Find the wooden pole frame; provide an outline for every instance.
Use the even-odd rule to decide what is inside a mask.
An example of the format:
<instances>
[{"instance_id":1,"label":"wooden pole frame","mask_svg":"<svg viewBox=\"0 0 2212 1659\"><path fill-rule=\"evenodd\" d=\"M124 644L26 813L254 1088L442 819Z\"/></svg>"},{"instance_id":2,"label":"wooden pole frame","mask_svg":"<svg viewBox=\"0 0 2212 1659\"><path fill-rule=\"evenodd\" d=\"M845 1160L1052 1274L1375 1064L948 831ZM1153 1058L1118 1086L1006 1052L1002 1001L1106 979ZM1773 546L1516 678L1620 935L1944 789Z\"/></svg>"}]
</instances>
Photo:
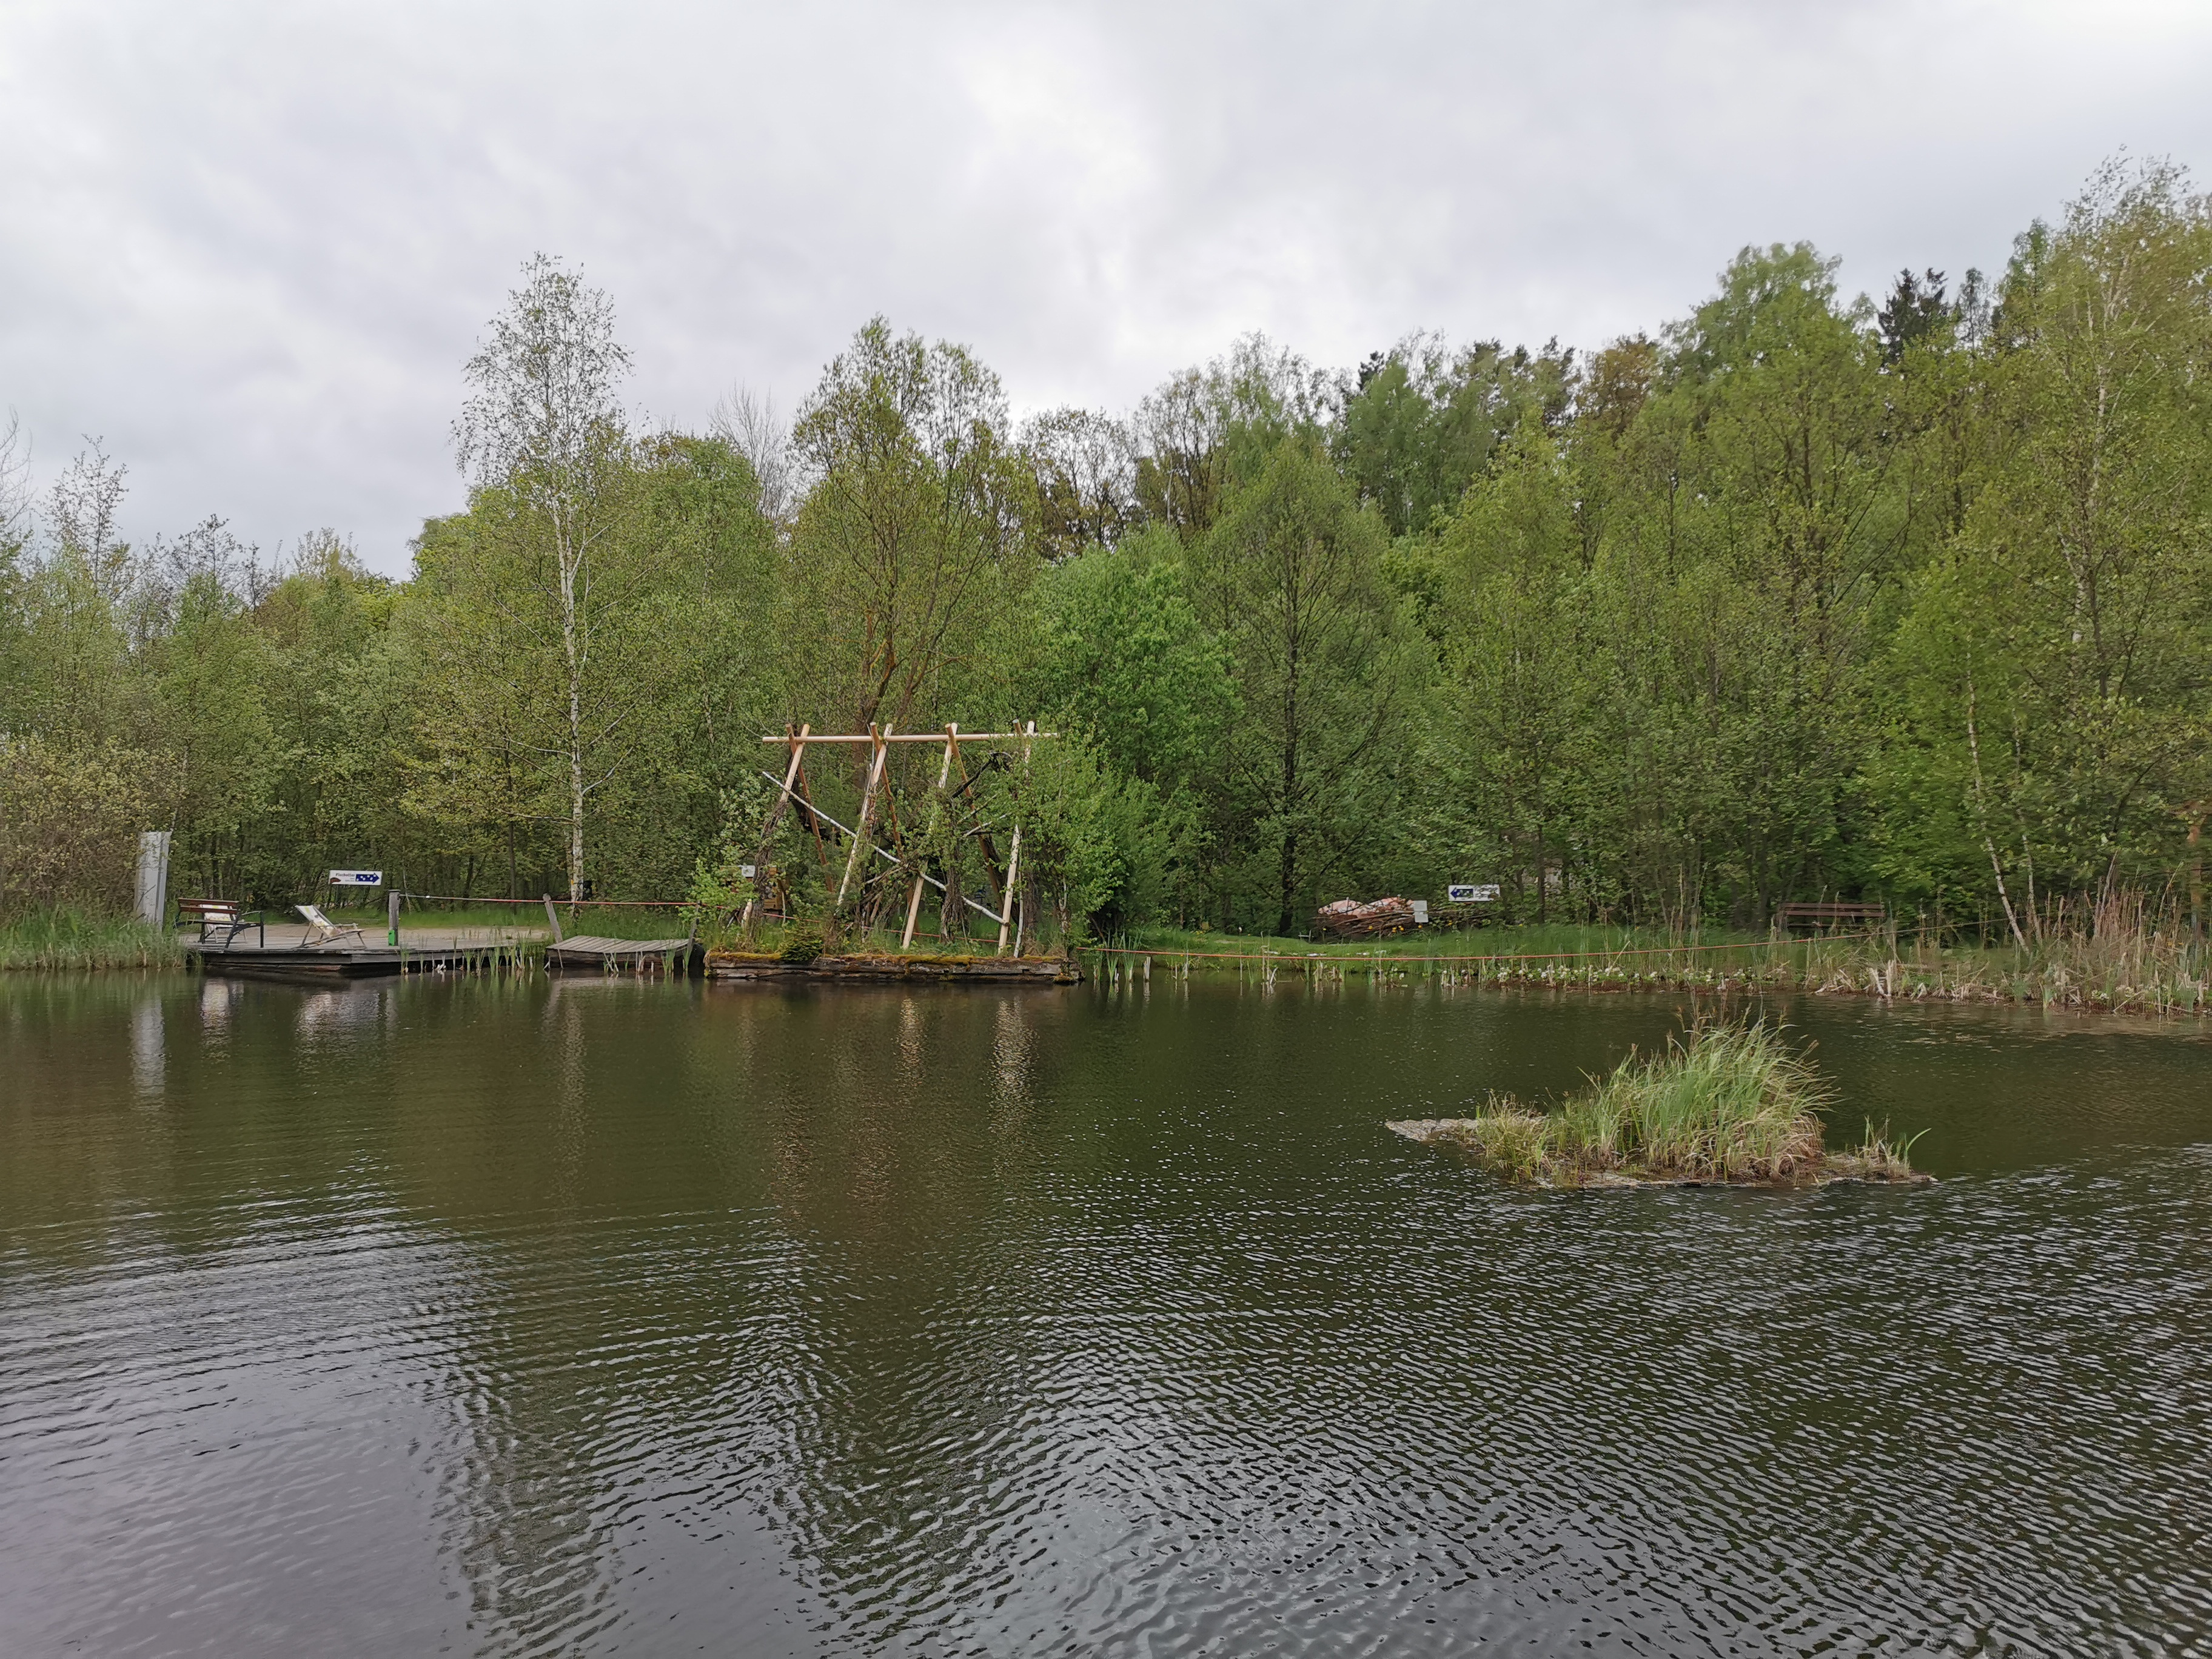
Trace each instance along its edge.
<instances>
[{"instance_id":1,"label":"wooden pole frame","mask_svg":"<svg viewBox=\"0 0 2212 1659\"><path fill-rule=\"evenodd\" d=\"M763 871L770 837L785 806L796 805L803 812L814 837L826 884L830 863L821 830L824 823L852 841L830 913L834 923L871 853L913 874L900 948L910 948L926 885L947 893L947 884L931 876L926 866L927 844L937 833L953 769L971 782L965 759L965 745L980 744L1006 748L1018 746L1025 771L1036 742L1058 738L1058 732L1039 732L1034 720L1011 732L963 732L954 722L938 731L902 732L872 724L866 733L816 733L808 723L762 738L764 744L787 745L792 757L781 783L770 772L762 775L779 793L762 835L762 852L756 859L756 872ZM896 744L943 744L937 790L921 854L908 853L887 787L890 746ZM812 801L805 773L805 750L813 744L870 745L857 825L850 829L820 811ZM988 829L975 829L988 878L1000 885L996 910L962 894L962 903L999 925L997 955L1006 955L1011 939L1018 950L1028 920L1018 888L1024 831L1017 807L1004 880L1000 882L997 855ZM887 812L898 851L875 844L873 832L878 807ZM760 907L757 887L746 912L748 922Z\"/></svg>"}]
</instances>

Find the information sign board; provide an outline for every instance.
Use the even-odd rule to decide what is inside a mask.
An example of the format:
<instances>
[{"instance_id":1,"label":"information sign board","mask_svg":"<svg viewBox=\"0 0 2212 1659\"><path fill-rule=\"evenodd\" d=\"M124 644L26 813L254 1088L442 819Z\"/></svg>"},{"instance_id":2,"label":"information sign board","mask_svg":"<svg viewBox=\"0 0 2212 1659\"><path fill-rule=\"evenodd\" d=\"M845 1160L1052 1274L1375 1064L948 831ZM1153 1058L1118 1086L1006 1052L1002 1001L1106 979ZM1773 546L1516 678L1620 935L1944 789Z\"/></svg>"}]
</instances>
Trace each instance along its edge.
<instances>
[{"instance_id":1,"label":"information sign board","mask_svg":"<svg viewBox=\"0 0 2212 1659\"><path fill-rule=\"evenodd\" d=\"M329 881L333 886L348 887L364 887L379 886L383 884L383 872L380 870L333 870L329 872Z\"/></svg>"},{"instance_id":2,"label":"information sign board","mask_svg":"<svg viewBox=\"0 0 2212 1659\"><path fill-rule=\"evenodd\" d=\"M1500 896L1500 886L1496 884L1451 884L1447 888L1448 901L1455 903L1482 903L1496 902Z\"/></svg>"}]
</instances>

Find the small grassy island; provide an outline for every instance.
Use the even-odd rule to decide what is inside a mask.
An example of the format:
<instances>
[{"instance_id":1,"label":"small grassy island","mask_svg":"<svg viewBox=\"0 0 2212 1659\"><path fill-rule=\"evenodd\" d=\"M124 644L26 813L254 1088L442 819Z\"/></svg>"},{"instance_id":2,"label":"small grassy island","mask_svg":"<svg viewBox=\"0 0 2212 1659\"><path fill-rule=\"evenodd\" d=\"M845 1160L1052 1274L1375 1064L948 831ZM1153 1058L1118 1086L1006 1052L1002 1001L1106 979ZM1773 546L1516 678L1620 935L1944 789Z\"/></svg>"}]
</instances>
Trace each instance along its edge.
<instances>
[{"instance_id":1,"label":"small grassy island","mask_svg":"<svg viewBox=\"0 0 2212 1659\"><path fill-rule=\"evenodd\" d=\"M1933 1179L1910 1168L1908 1147L1872 1130L1856 1151L1827 1152L1819 1111L1831 1094L1804 1060L1787 1048L1778 1032L1761 1022L1701 1024L1652 1055L1631 1054L1611 1073L1552 1111L1537 1111L1513 1097L1492 1093L1472 1118L1393 1121L1387 1127L1411 1139L1463 1148L1483 1167L1516 1185L1545 1188L1716 1184L1803 1188L1844 1181L1922 1184Z\"/></svg>"}]
</instances>

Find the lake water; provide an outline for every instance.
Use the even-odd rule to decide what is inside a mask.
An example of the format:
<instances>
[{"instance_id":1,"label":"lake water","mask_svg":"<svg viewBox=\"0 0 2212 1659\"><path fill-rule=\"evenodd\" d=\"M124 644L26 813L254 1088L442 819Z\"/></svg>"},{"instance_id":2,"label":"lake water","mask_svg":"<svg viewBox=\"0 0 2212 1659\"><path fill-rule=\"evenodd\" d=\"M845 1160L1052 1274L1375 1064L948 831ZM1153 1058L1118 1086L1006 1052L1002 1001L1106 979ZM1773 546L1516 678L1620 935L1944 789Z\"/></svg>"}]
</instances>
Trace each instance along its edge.
<instances>
[{"instance_id":1,"label":"lake water","mask_svg":"<svg viewBox=\"0 0 2212 1659\"><path fill-rule=\"evenodd\" d=\"M1783 1007L1840 1091L1840 1125L1887 1118L1942 1182L1934 1188L1521 1195L1382 1128L1494 1089L1554 1091L1674 1027L1686 1000L1454 988L1176 981L1113 990L784 990L660 983L422 981L322 990L177 978L0 979L0 1653L40 1654L1463 1654L1481 1642L1533 1653L2165 1653L2212 1650L2212 1047L2203 1027L1807 1000Z\"/></svg>"}]
</instances>

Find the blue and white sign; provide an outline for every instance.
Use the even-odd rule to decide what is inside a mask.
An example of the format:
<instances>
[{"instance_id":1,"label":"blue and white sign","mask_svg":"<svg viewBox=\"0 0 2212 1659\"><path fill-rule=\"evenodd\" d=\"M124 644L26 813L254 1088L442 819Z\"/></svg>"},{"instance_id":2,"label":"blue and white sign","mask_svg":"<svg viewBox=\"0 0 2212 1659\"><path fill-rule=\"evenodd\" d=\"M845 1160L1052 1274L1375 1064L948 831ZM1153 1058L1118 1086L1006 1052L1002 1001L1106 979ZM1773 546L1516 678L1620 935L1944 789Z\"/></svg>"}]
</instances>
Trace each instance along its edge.
<instances>
[{"instance_id":1,"label":"blue and white sign","mask_svg":"<svg viewBox=\"0 0 2212 1659\"><path fill-rule=\"evenodd\" d=\"M383 872L380 870L333 870L329 872L329 881L333 886L346 887L366 887L380 886L383 883Z\"/></svg>"},{"instance_id":2,"label":"blue and white sign","mask_svg":"<svg viewBox=\"0 0 2212 1659\"><path fill-rule=\"evenodd\" d=\"M1485 903L1496 902L1500 895L1500 886L1496 884L1448 884L1447 894L1449 902L1458 903Z\"/></svg>"}]
</instances>

